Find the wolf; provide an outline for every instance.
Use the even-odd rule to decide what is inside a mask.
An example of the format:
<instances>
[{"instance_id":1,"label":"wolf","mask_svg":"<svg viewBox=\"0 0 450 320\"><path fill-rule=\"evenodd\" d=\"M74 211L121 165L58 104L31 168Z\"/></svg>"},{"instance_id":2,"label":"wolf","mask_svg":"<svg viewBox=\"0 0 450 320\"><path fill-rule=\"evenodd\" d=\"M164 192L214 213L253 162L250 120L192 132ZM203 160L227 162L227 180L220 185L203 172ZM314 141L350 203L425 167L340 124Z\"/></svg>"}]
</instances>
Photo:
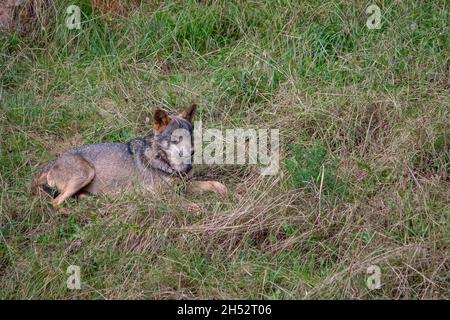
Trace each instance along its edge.
<instances>
[{"instance_id":1,"label":"wolf","mask_svg":"<svg viewBox=\"0 0 450 320\"><path fill-rule=\"evenodd\" d=\"M198 107L194 104L183 112L170 114L158 108L153 115L153 130L148 134L124 143L106 143L85 145L73 148L63 153L56 159L46 163L32 183L32 191L36 194L43 190L50 194L49 190L56 190L59 194L51 201L56 208L68 199L75 196L79 199L92 195L101 194L114 194L123 192L133 187L143 188L147 190L154 190L181 177L190 178L190 188L195 191L212 191L220 195L226 195L227 189L223 184L217 181L204 181L192 179L192 159L194 154L193 141L193 116Z\"/></svg>"}]
</instances>

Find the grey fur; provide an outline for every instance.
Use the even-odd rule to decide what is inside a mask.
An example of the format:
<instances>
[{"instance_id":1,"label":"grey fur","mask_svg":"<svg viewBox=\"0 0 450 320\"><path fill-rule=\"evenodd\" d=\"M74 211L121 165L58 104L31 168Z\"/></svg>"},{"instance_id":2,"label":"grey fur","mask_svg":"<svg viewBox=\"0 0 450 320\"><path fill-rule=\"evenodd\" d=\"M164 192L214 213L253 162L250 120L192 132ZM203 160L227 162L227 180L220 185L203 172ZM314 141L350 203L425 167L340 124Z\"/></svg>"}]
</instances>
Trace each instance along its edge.
<instances>
[{"instance_id":1,"label":"grey fur","mask_svg":"<svg viewBox=\"0 0 450 320\"><path fill-rule=\"evenodd\" d=\"M69 160L75 157L79 156L88 161L95 170L95 176L92 181L81 190L92 194L107 194L122 191L137 184L147 189L152 189L164 182L168 182L175 176L188 174L193 167L189 164L175 167L171 162L168 152L173 144L171 140L172 134L176 129L184 129L192 136L193 127L191 123L178 116L172 116L170 123L164 131L159 134L151 133L143 137L137 138L125 143L108 143L85 145L71 149L63 153L59 158L48 163L44 168L44 173L56 168L64 175L66 170L70 174L72 165Z\"/></svg>"},{"instance_id":2,"label":"grey fur","mask_svg":"<svg viewBox=\"0 0 450 320\"><path fill-rule=\"evenodd\" d=\"M153 132L143 137L137 138L125 143L109 143L86 145L74 148L65 152L55 160L49 162L44 166L42 171L34 180L32 184L32 191L38 194L41 189L52 195L48 188L55 188L59 193L52 201L54 206L58 206L71 197L75 196L81 198L89 194L110 194L124 191L133 186L152 190L164 183L170 182L178 175L188 175L192 172L193 142L193 134L192 117L197 107L194 103L191 107L179 114L170 116L165 112L159 109L155 111L154 116ZM192 190L201 192L211 191L222 196L227 195L227 188L218 181L191 181Z\"/></svg>"}]
</instances>

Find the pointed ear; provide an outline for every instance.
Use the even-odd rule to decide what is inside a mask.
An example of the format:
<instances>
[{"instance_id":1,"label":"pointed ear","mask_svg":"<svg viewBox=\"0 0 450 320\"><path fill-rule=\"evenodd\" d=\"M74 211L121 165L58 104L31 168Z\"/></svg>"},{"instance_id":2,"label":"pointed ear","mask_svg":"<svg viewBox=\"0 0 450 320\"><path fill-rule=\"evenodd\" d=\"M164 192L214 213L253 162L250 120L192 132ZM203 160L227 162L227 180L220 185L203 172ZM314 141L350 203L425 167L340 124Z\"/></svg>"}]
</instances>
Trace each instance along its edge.
<instances>
[{"instance_id":1,"label":"pointed ear","mask_svg":"<svg viewBox=\"0 0 450 320\"><path fill-rule=\"evenodd\" d=\"M197 108L197 106L196 104L192 104L192 106L185 111L181 112L180 115L183 118L190 122L192 122L193 117L195 112Z\"/></svg>"},{"instance_id":2,"label":"pointed ear","mask_svg":"<svg viewBox=\"0 0 450 320\"><path fill-rule=\"evenodd\" d=\"M170 121L170 119L166 112L160 109L157 109L154 113L154 124L153 122L154 132L157 134L163 131L168 125Z\"/></svg>"}]
</instances>

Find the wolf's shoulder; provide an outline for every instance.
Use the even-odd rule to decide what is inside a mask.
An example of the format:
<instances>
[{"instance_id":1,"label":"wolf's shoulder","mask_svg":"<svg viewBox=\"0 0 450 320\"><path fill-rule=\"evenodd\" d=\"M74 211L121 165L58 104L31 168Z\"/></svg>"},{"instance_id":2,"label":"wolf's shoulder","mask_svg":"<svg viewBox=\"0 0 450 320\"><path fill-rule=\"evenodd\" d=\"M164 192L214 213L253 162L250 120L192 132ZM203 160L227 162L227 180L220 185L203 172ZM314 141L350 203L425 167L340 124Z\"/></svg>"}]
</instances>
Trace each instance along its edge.
<instances>
[{"instance_id":1,"label":"wolf's shoulder","mask_svg":"<svg viewBox=\"0 0 450 320\"><path fill-rule=\"evenodd\" d=\"M146 136L142 137L139 137L129 141L125 144L128 151L133 154L138 154L148 149L151 149L153 144L153 137L151 136Z\"/></svg>"}]
</instances>

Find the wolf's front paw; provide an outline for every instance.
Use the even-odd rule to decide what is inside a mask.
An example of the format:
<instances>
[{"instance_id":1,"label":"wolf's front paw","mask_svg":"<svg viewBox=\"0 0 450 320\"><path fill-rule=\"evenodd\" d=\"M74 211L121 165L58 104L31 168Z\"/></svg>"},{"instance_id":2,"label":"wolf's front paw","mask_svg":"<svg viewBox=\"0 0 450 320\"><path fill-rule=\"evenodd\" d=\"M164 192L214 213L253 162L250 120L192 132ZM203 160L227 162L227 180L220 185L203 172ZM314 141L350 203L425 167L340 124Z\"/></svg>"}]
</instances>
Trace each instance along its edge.
<instances>
[{"instance_id":1,"label":"wolf's front paw","mask_svg":"<svg viewBox=\"0 0 450 320\"><path fill-rule=\"evenodd\" d=\"M208 181L210 184L211 185L210 190L223 197L227 196L228 195L228 191L227 187L223 184L217 181Z\"/></svg>"},{"instance_id":2,"label":"wolf's front paw","mask_svg":"<svg viewBox=\"0 0 450 320\"><path fill-rule=\"evenodd\" d=\"M228 190L225 185L217 181L194 181L192 184L193 188L191 188L195 191L206 192L210 191L215 193L220 196L223 197L227 196L228 192Z\"/></svg>"}]
</instances>

